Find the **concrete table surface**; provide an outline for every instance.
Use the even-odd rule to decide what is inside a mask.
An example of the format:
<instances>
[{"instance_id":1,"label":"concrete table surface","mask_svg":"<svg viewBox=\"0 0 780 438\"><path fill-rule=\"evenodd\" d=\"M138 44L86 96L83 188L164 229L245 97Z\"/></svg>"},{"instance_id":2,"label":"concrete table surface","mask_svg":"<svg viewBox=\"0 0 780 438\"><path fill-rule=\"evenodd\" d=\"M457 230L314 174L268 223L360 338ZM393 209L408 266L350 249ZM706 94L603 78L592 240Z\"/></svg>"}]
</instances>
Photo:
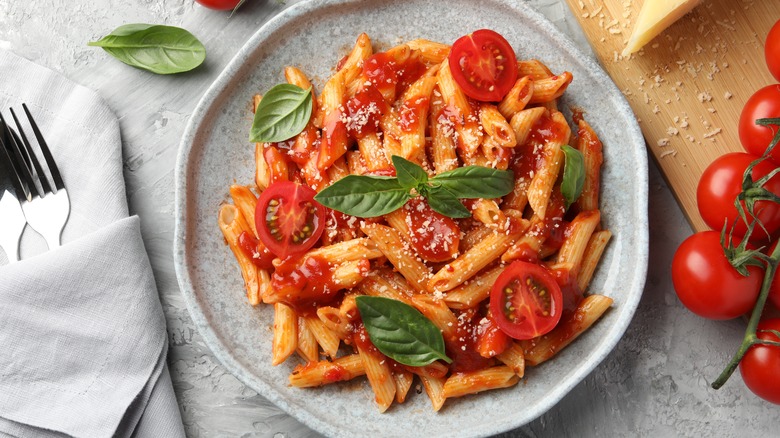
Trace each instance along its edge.
<instances>
[{"instance_id":1,"label":"concrete table surface","mask_svg":"<svg viewBox=\"0 0 780 438\"><path fill-rule=\"evenodd\" d=\"M274 15L297 1L249 0L235 16L203 8L190 0L43 0L33 1L0 0L0 47L52 69L100 93L119 117L122 131L125 175L131 212L140 215L144 239L155 274L168 325L170 348L168 359L186 431L189 437L258 437L291 438L318 436L229 374L209 351L194 327L179 290L173 267L173 169L183 128L202 94L253 32ZM650 264L646 287L639 309L621 342L599 367L549 412L526 426L507 433L502 437L571 436L775 436L780 422L780 409L753 396L744 386L738 373L718 392L709 387L740 342L744 328L744 321L713 322L695 316L681 305L672 288L669 265L677 245L692 232L653 162L650 166ZM122 24L139 22L181 26L193 32L207 47L208 57L203 66L185 75L158 76L123 65L99 49L85 46ZM588 51L574 20L562 0L529 0Z\"/></svg>"}]
</instances>

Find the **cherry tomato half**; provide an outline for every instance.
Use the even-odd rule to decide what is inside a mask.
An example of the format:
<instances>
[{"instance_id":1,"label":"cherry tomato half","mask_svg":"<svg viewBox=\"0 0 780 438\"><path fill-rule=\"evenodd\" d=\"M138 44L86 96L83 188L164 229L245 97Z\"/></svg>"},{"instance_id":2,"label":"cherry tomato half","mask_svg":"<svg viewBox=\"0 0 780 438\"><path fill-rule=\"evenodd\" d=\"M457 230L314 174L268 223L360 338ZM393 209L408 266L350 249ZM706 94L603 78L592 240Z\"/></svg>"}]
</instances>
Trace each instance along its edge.
<instances>
[{"instance_id":1,"label":"cherry tomato half","mask_svg":"<svg viewBox=\"0 0 780 438\"><path fill-rule=\"evenodd\" d=\"M455 41L448 57L449 66L454 78L465 94L474 99L481 101L500 101L512 87L517 79L517 64L516 57L512 48L505 38L492 30L482 29L462 37Z\"/></svg>"},{"instance_id":2,"label":"cherry tomato half","mask_svg":"<svg viewBox=\"0 0 780 438\"><path fill-rule=\"evenodd\" d=\"M699 211L706 224L711 228L718 231L722 229L727 218L728 220L728 231L739 216L734 201L742 189L742 180L744 172L750 163L759 157L745 153L729 153L717 158L707 168L702 175L697 188L697 202ZM780 205L769 201L757 201L754 207L755 212L770 235L775 235L780 229ZM752 176L755 181L769 173L776 167L771 161L765 160L753 168ZM780 194L780 176L775 176L763 186L774 194ZM766 240L768 236L760 227L755 226L751 238L752 243ZM743 237L747 228L746 223L739 219L733 232L736 237ZM748 214L748 221L752 220Z\"/></svg>"},{"instance_id":3,"label":"cherry tomato half","mask_svg":"<svg viewBox=\"0 0 780 438\"><path fill-rule=\"evenodd\" d=\"M236 8L240 4L242 0L197 0L195 1L208 8L218 10L232 10Z\"/></svg>"},{"instance_id":4,"label":"cherry tomato half","mask_svg":"<svg viewBox=\"0 0 780 438\"><path fill-rule=\"evenodd\" d=\"M746 353L740 363L740 370L743 380L748 388L755 394L768 401L780 405L780 358L780 347L763 345L753 345ZM780 319L775 318L761 321L757 328L757 337L760 339L780 342L780 338L774 334L763 330L771 330L780 331Z\"/></svg>"},{"instance_id":5,"label":"cherry tomato half","mask_svg":"<svg viewBox=\"0 0 780 438\"><path fill-rule=\"evenodd\" d=\"M746 151L754 155L762 156L778 129L775 125L762 126L755 123L756 119L767 118L775 118L780 117L780 84L774 84L762 88L755 92L745 104L741 113L739 123L739 138ZM775 147L771 154L772 160L780 164L780 147Z\"/></svg>"},{"instance_id":6,"label":"cherry tomato half","mask_svg":"<svg viewBox=\"0 0 780 438\"><path fill-rule=\"evenodd\" d=\"M767 36L765 44L765 57L768 68L777 81L780 81L780 20L778 20L770 30Z\"/></svg>"},{"instance_id":7,"label":"cherry tomato half","mask_svg":"<svg viewBox=\"0 0 780 438\"><path fill-rule=\"evenodd\" d=\"M513 338L522 340L535 338L551 331L559 323L562 312L562 293L560 287L550 273L543 267L539 265L522 261L513 261L499 276L491 289L490 302L490 310L499 328L509 336Z\"/></svg>"},{"instance_id":8,"label":"cherry tomato half","mask_svg":"<svg viewBox=\"0 0 780 438\"><path fill-rule=\"evenodd\" d=\"M732 319L750 311L755 304L763 279L763 270L755 266L748 267L749 276L741 276L729 263L720 244L720 232L706 231L693 234L678 247L672 262L672 279L675 290L681 302L691 311L702 317L719 320Z\"/></svg>"},{"instance_id":9,"label":"cherry tomato half","mask_svg":"<svg viewBox=\"0 0 780 438\"><path fill-rule=\"evenodd\" d=\"M272 184L262 192L257 204L255 220L260 240L272 252L278 257L283 259L290 255L294 255L307 251L318 241L324 229L326 210L323 206L314 200L316 192L309 187L289 181L280 181Z\"/></svg>"}]
</instances>

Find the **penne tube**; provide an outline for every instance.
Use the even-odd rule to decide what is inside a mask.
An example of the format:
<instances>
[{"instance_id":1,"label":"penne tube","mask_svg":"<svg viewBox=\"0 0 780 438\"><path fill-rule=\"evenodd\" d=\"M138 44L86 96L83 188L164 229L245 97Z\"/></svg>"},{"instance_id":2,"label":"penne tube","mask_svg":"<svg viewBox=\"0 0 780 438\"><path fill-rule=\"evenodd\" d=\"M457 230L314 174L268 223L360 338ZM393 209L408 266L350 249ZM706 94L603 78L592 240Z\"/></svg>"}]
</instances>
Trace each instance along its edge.
<instances>
[{"instance_id":1,"label":"penne tube","mask_svg":"<svg viewBox=\"0 0 780 438\"><path fill-rule=\"evenodd\" d=\"M500 354L496 356L496 358L511 369L520 378L524 377L525 365L525 360L523 348L518 342L512 342L510 346Z\"/></svg>"},{"instance_id":2,"label":"penne tube","mask_svg":"<svg viewBox=\"0 0 780 438\"><path fill-rule=\"evenodd\" d=\"M392 373L393 378L396 389L395 400L399 403L403 403L406 399L406 397L413 383L414 378L414 374L408 371L404 370L399 370Z\"/></svg>"},{"instance_id":3,"label":"penne tube","mask_svg":"<svg viewBox=\"0 0 780 438\"><path fill-rule=\"evenodd\" d=\"M302 358L307 362L317 362L319 359L319 348L316 339L311 331L305 323L305 319L299 316L298 319L298 335L297 352L301 358Z\"/></svg>"},{"instance_id":4,"label":"penne tube","mask_svg":"<svg viewBox=\"0 0 780 438\"><path fill-rule=\"evenodd\" d=\"M255 213L257 201L257 198L248 187L233 184L229 189L231 197L236 207L244 218L251 231L253 236L256 238L258 237L255 220Z\"/></svg>"},{"instance_id":5,"label":"penne tube","mask_svg":"<svg viewBox=\"0 0 780 438\"><path fill-rule=\"evenodd\" d=\"M398 232L393 228L377 224L366 224L360 228L375 244L378 249L385 255L390 262L407 280L412 287L419 291L426 291L426 285L430 276L430 272L423 262L421 262L409 247L403 240Z\"/></svg>"},{"instance_id":6,"label":"penne tube","mask_svg":"<svg viewBox=\"0 0 780 438\"><path fill-rule=\"evenodd\" d=\"M539 80L548 78L554 75L552 71L544 64L540 61L535 59L529 60L518 60L517 67L518 65L518 77L526 76L530 76L532 80Z\"/></svg>"},{"instance_id":7,"label":"penne tube","mask_svg":"<svg viewBox=\"0 0 780 438\"><path fill-rule=\"evenodd\" d=\"M338 335L327 327L320 319L317 315L302 315L308 328L314 336L318 343L322 348L326 355L333 359L336 357L340 343L340 339Z\"/></svg>"},{"instance_id":8,"label":"penne tube","mask_svg":"<svg viewBox=\"0 0 780 438\"><path fill-rule=\"evenodd\" d=\"M290 385L296 387L314 387L352 379L359 376L365 375L365 371L362 360L358 354L354 354L329 361L321 361L308 363L307 365L297 365L289 377Z\"/></svg>"},{"instance_id":9,"label":"penne tube","mask_svg":"<svg viewBox=\"0 0 780 438\"><path fill-rule=\"evenodd\" d=\"M405 291L397 287L395 283L382 276L375 273L370 273L366 279L358 285L358 290L365 295L382 297L396 300L412 306L414 305L412 299L413 291L407 284L406 286L409 290Z\"/></svg>"},{"instance_id":10,"label":"penne tube","mask_svg":"<svg viewBox=\"0 0 780 438\"><path fill-rule=\"evenodd\" d=\"M387 169L391 168L392 166L385 151L383 142L376 133L370 133L358 139L357 142L360 153L363 159L363 162L368 171L373 171Z\"/></svg>"},{"instance_id":11,"label":"penne tube","mask_svg":"<svg viewBox=\"0 0 780 438\"><path fill-rule=\"evenodd\" d=\"M458 319L447 306L443 300L435 298L429 295L421 294L412 297L412 305L430 320L442 333L445 340L449 339L453 339L457 336Z\"/></svg>"},{"instance_id":12,"label":"penne tube","mask_svg":"<svg viewBox=\"0 0 780 438\"><path fill-rule=\"evenodd\" d=\"M528 203L536 215L543 219L545 218L548 202L564 161L563 151L561 147L568 138L570 134L570 129L562 114L559 112L552 113L552 121L560 132L558 136L548 141L544 145L542 153L542 164L534 174L528 189Z\"/></svg>"},{"instance_id":13,"label":"penne tube","mask_svg":"<svg viewBox=\"0 0 780 438\"><path fill-rule=\"evenodd\" d=\"M425 156L425 135L432 91L436 83L436 78L423 76L409 86L402 97L402 102L399 111L399 125L401 133L401 147L402 157L421 164Z\"/></svg>"},{"instance_id":14,"label":"penne tube","mask_svg":"<svg viewBox=\"0 0 780 438\"><path fill-rule=\"evenodd\" d=\"M258 279L258 268L249 257L238 245L238 238L243 231L252 232L248 224L237 208L233 205L225 204L220 207L218 218L219 226L230 248L237 260L242 273L249 303L254 306L260 303L260 287Z\"/></svg>"},{"instance_id":15,"label":"penne tube","mask_svg":"<svg viewBox=\"0 0 780 438\"><path fill-rule=\"evenodd\" d=\"M366 174L368 171L366 164L360 151L350 150L345 155L349 174L360 175Z\"/></svg>"},{"instance_id":16,"label":"penne tube","mask_svg":"<svg viewBox=\"0 0 780 438\"><path fill-rule=\"evenodd\" d=\"M448 291L456 287L474 275L490 263L499 258L516 239L521 235L524 230L518 229L504 232L494 232L450 263L441 268L428 282L428 289L434 291Z\"/></svg>"},{"instance_id":17,"label":"penne tube","mask_svg":"<svg viewBox=\"0 0 780 438\"><path fill-rule=\"evenodd\" d=\"M556 263L571 263L573 272L578 273L580 268L583 257L590 238L594 231L600 223L600 212L597 210L579 212L567 228L564 239L557 256Z\"/></svg>"},{"instance_id":18,"label":"penne tube","mask_svg":"<svg viewBox=\"0 0 780 438\"><path fill-rule=\"evenodd\" d=\"M477 199L472 208L472 215L474 219L486 225L497 227L503 226L507 223L507 219L505 215L501 210L495 200L491 199Z\"/></svg>"},{"instance_id":19,"label":"penne tube","mask_svg":"<svg viewBox=\"0 0 780 438\"><path fill-rule=\"evenodd\" d=\"M489 142L494 145L504 148L514 148L517 144L515 133L513 129L499 110L495 105L483 103L480 107L479 113L480 121L485 132L486 137L482 142Z\"/></svg>"},{"instance_id":20,"label":"penne tube","mask_svg":"<svg viewBox=\"0 0 780 438\"><path fill-rule=\"evenodd\" d=\"M478 117L472 110L468 99L453 78L448 62L443 62L437 76L439 89L446 106L451 110L456 132L458 133L458 142L460 147L469 154L473 154L481 143L481 131L479 130Z\"/></svg>"},{"instance_id":21,"label":"penne tube","mask_svg":"<svg viewBox=\"0 0 780 438\"><path fill-rule=\"evenodd\" d=\"M429 121L429 130L431 138L431 144L430 153L434 170L436 174L456 169L459 164L456 152L456 145L454 137L456 133L454 123L446 114L446 104L437 86L432 93L431 106Z\"/></svg>"},{"instance_id":22,"label":"penne tube","mask_svg":"<svg viewBox=\"0 0 780 438\"><path fill-rule=\"evenodd\" d=\"M585 180L583 184L583 188L580 196L575 203L581 211L592 210L597 210L599 206L600 176L603 161L602 144L596 134L590 126L584 119L580 119L578 123L577 140L577 149L583 154L583 162L585 170Z\"/></svg>"},{"instance_id":23,"label":"penne tube","mask_svg":"<svg viewBox=\"0 0 780 438\"><path fill-rule=\"evenodd\" d=\"M525 145L531 131L536 123L544 114L546 110L542 107L535 107L522 110L516 113L510 120L510 124L515 134L517 145Z\"/></svg>"},{"instance_id":24,"label":"penne tube","mask_svg":"<svg viewBox=\"0 0 780 438\"><path fill-rule=\"evenodd\" d=\"M272 346L272 365L276 366L281 363L297 349L298 333L297 335L298 319L295 311L290 307L282 303L275 303L274 308L273 341Z\"/></svg>"},{"instance_id":25,"label":"penne tube","mask_svg":"<svg viewBox=\"0 0 780 438\"><path fill-rule=\"evenodd\" d=\"M487 390L510 387L516 384L519 380L513 369L507 366L497 366L481 370L462 373L455 373L447 379L444 385L442 394L445 399L459 397L480 392Z\"/></svg>"},{"instance_id":26,"label":"penne tube","mask_svg":"<svg viewBox=\"0 0 780 438\"><path fill-rule=\"evenodd\" d=\"M264 151L265 143L255 143L255 164L256 168L255 173L255 183L258 189L261 191L267 188L271 183L271 174L270 169L264 157Z\"/></svg>"},{"instance_id":27,"label":"penne tube","mask_svg":"<svg viewBox=\"0 0 780 438\"><path fill-rule=\"evenodd\" d=\"M355 343L364 367L367 377L375 395L375 400L379 408L380 412L385 412L392 403L395 397L396 389L395 381L393 379L390 365L385 356L372 348L366 348L359 343Z\"/></svg>"},{"instance_id":28,"label":"penne tube","mask_svg":"<svg viewBox=\"0 0 780 438\"><path fill-rule=\"evenodd\" d=\"M514 85L498 105L498 110L506 120L511 120L514 115L526 107L533 93L533 82L530 76L519 76Z\"/></svg>"},{"instance_id":29,"label":"penne tube","mask_svg":"<svg viewBox=\"0 0 780 438\"><path fill-rule=\"evenodd\" d=\"M307 257L316 257L321 258L330 263L334 264L347 261L351 261L375 259L384 255L376 246L372 240L368 238L358 238L314 249L307 253Z\"/></svg>"},{"instance_id":30,"label":"penne tube","mask_svg":"<svg viewBox=\"0 0 780 438\"><path fill-rule=\"evenodd\" d=\"M597 265L600 260L608 242L612 234L610 231L604 230L593 233L590 238L586 247L577 279L580 291L585 291L589 285Z\"/></svg>"},{"instance_id":31,"label":"penne tube","mask_svg":"<svg viewBox=\"0 0 780 438\"><path fill-rule=\"evenodd\" d=\"M406 43L410 48L419 52L421 57L425 63L430 65L439 64L445 61L450 51L450 46L448 45L423 39L416 39Z\"/></svg>"},{"instance_id":32,"label":"penne tube","mask_svg":"<svg viewBox=\"0 0 780 438\"><path fill-rule=\"evenodd\" d=\"M428 396L432 404L433 410L437 412L441 409L446 399L443 394L443 390L445 382L445 378L425 377L421 376L421 380Z\"/></svg>"},{"instance_id":33,"label":"penne tube","mask_svg":"<svg viewBox=\"0 0 780 438\"><path fill-rule=\"evenodd\" d=\"M469 281L449 291L445 296L444 300L448 307L461 310L475 307L480 303L488 298L492 287L498 277L505 268L502 266L498 266L479 274Z\"/></svg>"},{"instance_id":34,"label":"penne tube","mask_svg":"<svg viewBox=\"0 0 780 438\"><path fill-rule=\"evenodd\" d=\"M547 78L534 81L533 92L528 104L536 104L552 102L560 97L565 91L573 78L572 74L569 72L564 72L564 73Z\"/></svg>"},{"instance_id":35,"label":"penne tube","mask_svg":"<svg viewBox=\"0 0 780 438\"><path fill-rule=\"evenodd\" d=\"M317 168L324 171L330 167L341 157L345 154L348 148L348 138L346 126L343 120L343 106L346 101L346 92L345 77L346 71L342 69L329 79L323 88L320 98L320 111L322 115L322 132L317 164Z\"/></svg>"},{"instance_id":36,"label":"penne tube","mask_svg":"<svg viewBox=\"0 0 780 438\"><path fill-rule=\"evenodd\" d=\"M338 336L342 340L348 339L351 335L349 321L345 318L343 318L338 308L336 308L329 306L324 306L317 309L317 315L325 326Z\"/></svg>"},{"instance_id":37,"label":"penne tube","mask_svg":"<svg viewBox=\"0 0 780 438\"><path fill-rule=\"evenodd\" d=\"M373 54L373 51L370 39L366 33L361 33L357 39L355 45L349 55L344 60L339 70L344 72L344 81L348 89L352 83L361 83L360 74L362 71L362 65L365 60Z\"/></svg>"},{"instance_id":38,"label":"penne tube","mask_svg":"<svg viewBox=\"0 0 780 438\"><path fill-rule=\"evenodd\" d=\"M384 217L387 223L398 232L405 241L410 242L411 238L409 227L406 221L407 216L403 208L401 208L385 215Z\"/></svg>"},{"instance_id":39,"label":"penne tube","mask_svg":"<svg viewBox=\"0 0 780 438\"><path fill-rule=\"evenodd\" d=\"M525 355L526 364L532 366L538 365L551 358L575 339L600 318L613 303L611 298L601 295L594 294L586 297L581 301L574 312L566 319L562 319L552 331L538 338L521 342Z\"/></svg>"}]
</instances>

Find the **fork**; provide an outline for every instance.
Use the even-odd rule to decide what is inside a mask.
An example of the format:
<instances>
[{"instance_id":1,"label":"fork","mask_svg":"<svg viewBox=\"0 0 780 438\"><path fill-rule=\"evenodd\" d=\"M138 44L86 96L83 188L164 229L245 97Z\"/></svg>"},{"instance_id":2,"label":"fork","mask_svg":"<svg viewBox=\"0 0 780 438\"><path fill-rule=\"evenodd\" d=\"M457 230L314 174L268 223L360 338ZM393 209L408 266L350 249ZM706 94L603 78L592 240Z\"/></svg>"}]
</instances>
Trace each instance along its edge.
<instances>
[{"instance_id":1,"label":"fork","mask_svg":"<svg viewBox=\"0 0 780 438\"><path fill-rule=\"evenodd\" d=\"M26 193L10 155L10 147L9 142L15 141L11 132L7 127L4 122L0 121L0 218L3 224L0 228L0 248L6 253L8 260L12 263L19 260L19 243L26 221L19 199L25 199Z\"/></svg>"},{"instance_id":2,"label":"fork","mask_svg":"<svg viewBox=\"0 0 780 438\"><path fill-rule=\"evenodd\" d=\"M40 131L26 104L22 104L25 113L45 161L40 161L12 107L10 111L21 138L21 145L16 141L14 152L19 177L26 186L27 190L26 197L20 201L27 223L44 238L50 250L59 246L61 233L70 213L70 202L59 171L47 144ZM53 187L44 171L44 165L50 174L53 182ZM0 113L0 122L5 122Z\"/></svg>"}]
</instances>

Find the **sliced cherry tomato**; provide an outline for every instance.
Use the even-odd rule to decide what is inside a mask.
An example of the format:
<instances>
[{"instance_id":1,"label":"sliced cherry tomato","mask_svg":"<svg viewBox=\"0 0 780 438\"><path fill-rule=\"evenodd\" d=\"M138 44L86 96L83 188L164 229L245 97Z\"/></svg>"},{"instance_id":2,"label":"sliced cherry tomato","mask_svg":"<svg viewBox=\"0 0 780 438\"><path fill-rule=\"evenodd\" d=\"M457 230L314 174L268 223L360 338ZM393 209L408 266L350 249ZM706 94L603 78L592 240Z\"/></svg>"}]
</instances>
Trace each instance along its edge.
<instances>
[{"instance_id":1,"label":"sliced cherry tomato","mask_svg":"<svg viewBox=\"0 0 780 438\"><path fill-rule=\"evenodd\" d=\"M709 165L702 175L697 190L697 201L700 214L709 227L715 230L721 230L728 218L728 231L739 215L734 205L735 198L742 190L742 180L744 172L750 163L759 157L745 153L729 153L718 158ZM780 205L769 201L757 201L753 209L769 234L773 236L780 230ZM776 167L770 160L765 160L753 168L752 176L755 181L771 172ZM780 195L780 176L775 176L763 186L773 193ZM766 240L768 236L760 227L755 226L751 238L752 243ZM739 219L734 230L734 236L739 237L744 236L747 226L743 220Z\"/></svg>"},{"instance_id":2,"label":"sliced cherry tomato","mask_svg":"<svg viewBox=\"0 0 780 438\"><path fill-rule=\"evenodd\" d=\"M430 262L443 262L454 258L458 251L460 240L460 229L458 225L453 219L440 214L432 210L424 198L418 197L407 202L403 208L407 225L409 229L412 245L421 258Z\"/></svg>"},{"instance_id":3,"label":"sliced cherry tomato","mask_svg":"<svg viewBox=\"0 0 780 438\"><path fill-rule=\"evenodd\" d=\"M517 63L515 54L512 48L505 38L492 30L482 29L462 37L455 41L448 57L449 66L454 78L465 94L476 100L493 102L501 100L512 87L517 79Z\"/></svg>"},{"instance_id":4,"label":"sliced cherry tomato","mask_svg":"<svg viewBox=\"0 0 780 438\"><path fill-rule=\"evenodd\" d=\"M218 10L233 10L242 3L242 0L197 0L195 1L208 8Z\"/></svg>"},{"instance_id":5,"label":"sliced cherry tomato","mask_svg":"<svg viewBox=\"0 0 780 438\"><path fill-rule=\"evenodd\" d=\"M255 220L260 240L272 252L277 256L283 259L290 255L298 254L307 251L318 241L324 229L326 208L314 200L316 192L310 188L290 181L280 181L272 184L262 192L257 204Z\"/></svg>"},{"instance_id":6,"label":"sliced cherry tomato","mask_svg":"<svg viewBox=\"0 0 780 438\"><path fill-rule=\"evenodd\" d=\"M780 404L780 356L780 347L764 345L753 345L746 353L740 363L740 370L743 380L748 388L755 394L764 399L775 404ZM780 331L780 319L775 318L761 321L757 328L757 338L764 340L780 342L780 337L766 330Z\"/></svg>"},{"instance_id":7,"label":"sliced cherry tomato","mask_svg":"<svg viewBox=\"0 0 780 438\"><path fill-rule=\"evenodd\" d=\"M763 270L755 266L748 266L748 276L742 276L730 265L720 244L720 233L715 231L706 231L693 234L678 247L672 262L672 279L675 290L681 302L690 310L700 316L711 319L722 320L735 318L751 310L756 302L763 279Z\"/></svg>"},{"instance_id":8,"label":"sliced cherry tomato","mask_svg":"<svg viewBox=\"0 0 780 438\"><path fill-rule=\"evenodd\" d=\"M534 338L550 332L559 322L562 312L562 292L552 275L541 265L519 261L513 261L499 276L491 289L490 302L490 310L499 328L512 338L521 340Z\"/></svg>"},{"instance_id":9,"label":"sliced cherry tomato","mask_svg":"<svg viewBox=\"0 0 780 438\"><path fill-rule=\"evenodd\" d=\"M763 126L755 123L756 119L767 118L775 118L780 117L780 84L773 84L760 89L753 94L744 105L739 122L739 134L741 142L746 151L754 155L762 155L768 147L778 128L774 125ZM780 147L775 147L771 154L772 160L780 164Z\"/></svg>"},{"instance_id":10,"label":"sliced cherry tomato","mask_svg":"<svg viewBox=\"0 0 780 438\"><path fill-rule=\"evenodd\" d=\"M770 30L767 36L765 46L765 57L768 68L777 81L780 81L780 20L778 20Z\"/></svg>"}]
</instances>

